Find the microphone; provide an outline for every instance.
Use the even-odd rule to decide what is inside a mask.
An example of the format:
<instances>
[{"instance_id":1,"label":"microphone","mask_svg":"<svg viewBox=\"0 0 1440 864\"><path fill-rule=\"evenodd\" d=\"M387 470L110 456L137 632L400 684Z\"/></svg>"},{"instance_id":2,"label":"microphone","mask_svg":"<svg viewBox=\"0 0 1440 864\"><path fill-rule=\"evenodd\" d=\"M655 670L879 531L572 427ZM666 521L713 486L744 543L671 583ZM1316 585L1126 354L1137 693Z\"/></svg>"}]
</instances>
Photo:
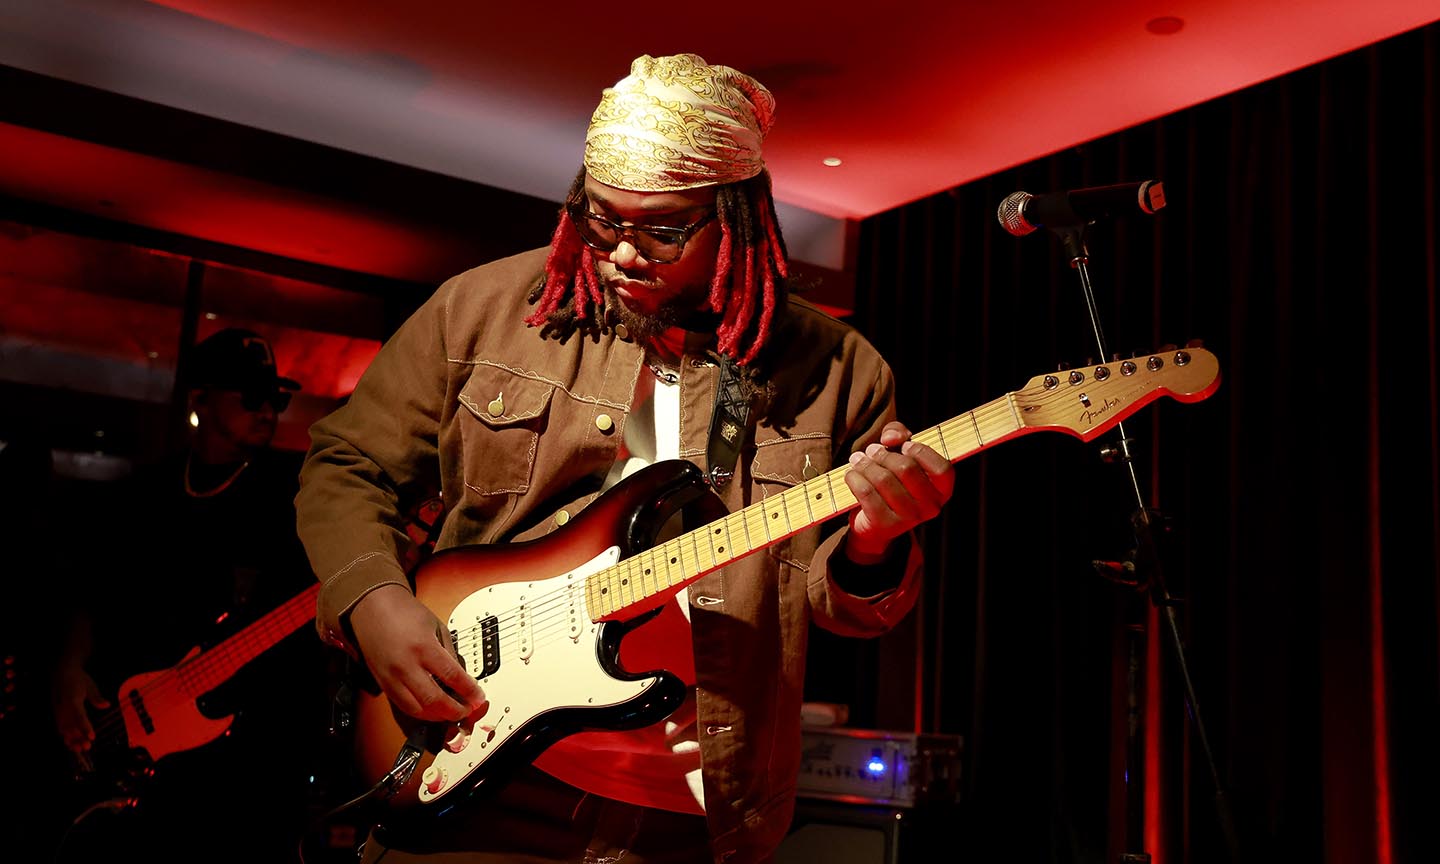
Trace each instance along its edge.
<instances>
[{"instance_id":1,"label":"microphone","mask_svg":"<svg viewBox=\"0 0 1440 864\"><path fill-rule=\"evenodd\" d=\"M1034 195L1021 191L1010 194L1000 204L997 210L998 220L1007 232L1017 237L1026 235L1041 227L1055 229L1076 228L1092 223L1101 218L1130 212L1137 207L1142 213L1152 214L1165 206L1162 182L1155 180L1143 181L1082 189L1047 195Z\"/></svg>"}]
</instances>

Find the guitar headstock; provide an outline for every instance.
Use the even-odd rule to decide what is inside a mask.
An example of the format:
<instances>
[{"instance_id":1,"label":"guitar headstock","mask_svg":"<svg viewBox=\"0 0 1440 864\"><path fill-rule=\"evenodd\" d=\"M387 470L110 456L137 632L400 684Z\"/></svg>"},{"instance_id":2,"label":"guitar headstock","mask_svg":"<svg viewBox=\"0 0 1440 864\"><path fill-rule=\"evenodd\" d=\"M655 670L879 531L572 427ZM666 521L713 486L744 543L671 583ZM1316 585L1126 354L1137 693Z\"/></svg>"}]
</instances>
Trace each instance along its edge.
<instances>
[{"instance_id":1,"label":"guitar headstock","mask_svg":"<svg viewBox=\"0 0 1440 864\"><path fill-rule=\"evenodd\" d=\"M1196 402L1211 396L1219 388L1220 372L1217 357L1196 342L1181 348L1168 348L1149 355L1036 376L1012 396L1023 426L1051 428L1089 440L1112 427L1145 405L1163 395L1185 402Z\"/></svg>"}]
</instances>

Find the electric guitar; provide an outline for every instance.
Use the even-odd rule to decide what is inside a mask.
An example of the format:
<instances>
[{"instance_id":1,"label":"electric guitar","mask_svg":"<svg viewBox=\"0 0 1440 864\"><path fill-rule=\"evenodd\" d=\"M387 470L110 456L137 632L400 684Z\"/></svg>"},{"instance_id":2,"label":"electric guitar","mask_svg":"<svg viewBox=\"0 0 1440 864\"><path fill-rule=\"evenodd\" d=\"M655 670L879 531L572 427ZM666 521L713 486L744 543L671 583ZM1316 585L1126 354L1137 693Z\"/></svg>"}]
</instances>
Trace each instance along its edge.
<instances>
[{"instance_id":1,"label":"electric guitar","mask_svg":"<svg viewBox=\"0 0 1440 864\"><path fill-rule=\"evenodd\" d=\"M197 748L212 742L228 731L236 715L213 719L200 711L199 699L225 683L250 662L315 618L319 582L206 650L196 645L174 667L132 675L121 684L109 708L94 712L92 720L97 736L91 751L96 756L82 761L79 780L110 788L119 796L106 803L133 804L140 783L151 773L154 763L168 755Z\"/></svg>"},{"instance_id":2,"label":"electric guitar","mask_svg":"<svg viewBox=\"0 0 1440 864\"><path fill-rule=\"evenodd\" d=\"M484 688L490 709L472 725L426 724L393 708L379 689L357 691L354 738L360 779L388 796L381 802L391 828L448 813L490 779L531 760L558 738L584 729L638 728L666 717L685 697L685 684L668 671L633 672L619 665L620 639L689 583L738 559L859 506L844 480L847 464L727 515L695 465L677 459L652 465L622 481L547 538L520 543L455 547L435 553L412 572L416 597L448 625L458 657ZM1024 434L1053 429L1088 441L1163 394L1190 403L1209 397L1219 387L1219 364L1212 353L1194 345L1149 356L1034 377L1021 389L913 436L954 462ZM675 506L704 499L723 516L652 548L653 539Z\"/></svg>"}]
</instances>

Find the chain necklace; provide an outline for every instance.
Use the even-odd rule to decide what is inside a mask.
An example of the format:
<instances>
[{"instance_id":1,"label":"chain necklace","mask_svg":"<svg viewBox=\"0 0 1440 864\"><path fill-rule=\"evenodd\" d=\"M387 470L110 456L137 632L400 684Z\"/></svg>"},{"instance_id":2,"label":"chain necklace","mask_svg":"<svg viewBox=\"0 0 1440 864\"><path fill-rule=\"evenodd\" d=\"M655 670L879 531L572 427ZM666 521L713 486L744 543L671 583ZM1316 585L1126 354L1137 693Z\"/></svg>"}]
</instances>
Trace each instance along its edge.
<instances>
[{"instance_id":1,"label":"chain necklace","mask_svg":"<svg viewBox=\"0 0 1440 864\"><path fill-rule=\"evenodd\" d=\"M660 364L652 362L648 365L652 372L659 380L672 385L676 384L679 380L679 373L663 367Z\"/></svg>"},{"instance_id":2,"label":"chain necklace","mask_svg":"<svg viewBox=\"0 0 1440 864\"><path fill-rule=\"evenodd\" d=\"M191 482L191 468L193 457L193 450L187 456L183 478L185 492L192 498L208 498L219 494L232 485L250 463L248 459L243 462L222 482L213 488L203 492L196 491Z\"/></svg>"}]
</instances>

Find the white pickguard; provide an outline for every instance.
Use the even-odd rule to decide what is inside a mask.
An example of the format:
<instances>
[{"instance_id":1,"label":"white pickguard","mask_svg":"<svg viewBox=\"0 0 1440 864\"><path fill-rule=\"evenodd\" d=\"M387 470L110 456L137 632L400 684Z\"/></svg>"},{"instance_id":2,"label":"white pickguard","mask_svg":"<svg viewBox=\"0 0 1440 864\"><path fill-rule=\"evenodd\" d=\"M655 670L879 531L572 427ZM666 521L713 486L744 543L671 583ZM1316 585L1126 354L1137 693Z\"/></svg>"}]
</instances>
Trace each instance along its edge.
<instances>
[{"instance_id":1,"label":"white pickguard","mask_svg":"<svg viewBox=\"0 0 1440 864\"><path fill-rule=\"evenodd\" d=\"M614 546L572 572L542 580L499 583L476 591L456 605L448 624L456 636L456 647L468 670L476 671L485 668L483 624L493 617L500 665L492 674L478 679L489 702L489 710L470 728L461 728L445 749L440 750L422 776L419 793L422 803L432 803L457 787L531 720L547 712L568 709L600 709L628 702L660 681L656 676L630 681L615 679L601 667L598 649L599 624L592 621L585 601L585 577L619 561L619 548Z\"/></svg>"}]
</instances>

